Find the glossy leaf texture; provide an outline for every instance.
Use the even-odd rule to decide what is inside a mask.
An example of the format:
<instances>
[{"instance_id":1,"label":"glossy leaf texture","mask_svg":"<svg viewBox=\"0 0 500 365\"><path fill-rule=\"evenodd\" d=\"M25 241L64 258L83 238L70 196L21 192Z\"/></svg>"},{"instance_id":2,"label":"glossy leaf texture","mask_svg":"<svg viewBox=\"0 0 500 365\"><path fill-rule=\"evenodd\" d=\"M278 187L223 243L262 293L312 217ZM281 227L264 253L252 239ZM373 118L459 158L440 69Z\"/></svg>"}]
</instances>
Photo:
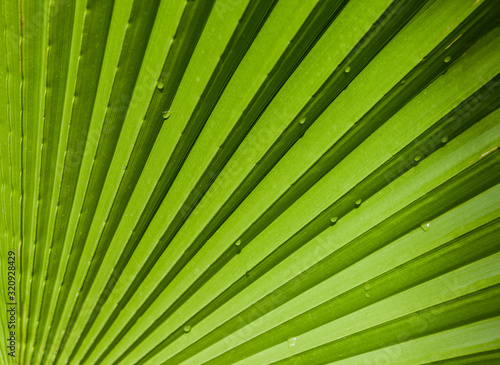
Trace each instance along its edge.
<instances>
[{"instance_id":1,"label":"glossy leaf texture","mask_svg":"<svg viewBox=\"0 0 500 365\"><path fill-rule=\"evenodd\" d=\"M234 364L451 364L500 362L500 22L500 5L492 0L2 0L0 23L0 232L0 289L5 309L0 312L1 364L217 365ZM14 331L14 349L8 348Z\"/></svg>"}]
</instances>

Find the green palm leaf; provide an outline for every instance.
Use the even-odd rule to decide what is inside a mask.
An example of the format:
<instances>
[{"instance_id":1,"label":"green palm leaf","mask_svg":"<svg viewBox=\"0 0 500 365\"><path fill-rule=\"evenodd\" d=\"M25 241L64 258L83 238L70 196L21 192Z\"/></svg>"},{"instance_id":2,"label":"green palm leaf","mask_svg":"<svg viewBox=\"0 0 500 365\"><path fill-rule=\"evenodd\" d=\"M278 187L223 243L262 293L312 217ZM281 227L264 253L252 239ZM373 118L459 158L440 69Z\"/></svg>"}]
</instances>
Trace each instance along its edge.
<instances>
[{"instance_id":1,"label":"green palm leaf","mask_svg":"<svg viewBox=\"0 0 500 365\"><path fill-rule=\"evenodd\" d=\"M46 0L3 0L1 7L0 170L1 290L7 308L0 313L2 364L425 364L497 363L500 358L500 243L500 153L500 51L499 6L495 0Z\"/></svg>"}]
</instances>

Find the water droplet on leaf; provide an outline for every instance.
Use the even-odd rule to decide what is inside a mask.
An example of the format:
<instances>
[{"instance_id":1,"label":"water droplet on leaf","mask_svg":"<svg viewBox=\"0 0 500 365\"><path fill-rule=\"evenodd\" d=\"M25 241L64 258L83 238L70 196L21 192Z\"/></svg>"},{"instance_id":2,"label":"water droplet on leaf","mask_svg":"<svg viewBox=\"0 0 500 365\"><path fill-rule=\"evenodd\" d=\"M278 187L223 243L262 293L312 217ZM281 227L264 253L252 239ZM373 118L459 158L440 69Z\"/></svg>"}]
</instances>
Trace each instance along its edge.
<instances>
[{"instance_id":1,"label":"water droplet on leaf","mask_svg":"<svg viewBox=\"0 0 500 365\"><path fill-rule=\"evenodd\" d=\"M347 66L344 71L345 73L349 73L351 69L349 66Z\"/></svg>"},{"instance_id":2,"label":"water droplet on leaf","mask_svg":"<svg viewBox=\"0 0 500 365\"><path fill-rule=\"evenodd\" d=\"M332 217L330 220L331 223L333 224L337 222L338 218L339 217Z\"/></svg>"},{"instance_id":3,"label":"water droplet on leaf","mask_svg":"<svg viewBox=\"0 0 500 365\"><path fill-rule=\"evenodd\" d=\"M294 337L289 339L288 340L288 346L291 347L295 346L296 342L296 337Z\"/></svg>"},{"instance_id":4,"label":"water droplet on leaf","mask_svg":"<svg viewBox=\"0 0 500 365\"><path fill-rule=\"evenodd\" d=\"M162 90L164 87L165 86L163 82L158 82L157 87L159 90Z\"/></svg>"},{"instance_id":5,"label":"water droplet on leaf","mask_svg":"<svg viewBox=\"0 0 500 365\"><path fill-rule=\"evenodd\" d=\"M356 200L355 204L359 206L359 204L360 206L363 200L361 199L357 199L359 200Z\"/></svg>"},{"instance_id":6,"label":"water droplet on leaf","mask_svg":"<svg viewBox=\"0 0 500 365\"><path fill-rule=\"evenodd\" d=\"M165 111L163 113L163 119L168 119L170 116L171 115L171 111L169 110Z\"/></svg>"},{"instance_id":7,"label":"water droplet on leaf","mask_svg":"<svg viewBox=\"0 0 500 365\"><path fill-rule=\"evenodd\" d=\"M447 62L451 61L451 57L449 56L447 56L444 60L445 63L449 63Z\"/></svg>"},{"instance_id":8,"label":"water droplet on leaf","mask_svg":"<svg viewBox=\"0 0 500 365\"><path fill-rule=\"evenodd\" d=\"M428 231L430 227L430 222L425 222L420 225L422 226L420 226L423 231Z\"/></svg>"},{"instance_id":9,"label":"water droplet on leaf","mask_svg":"<svg viewBox=\"0 0 500 365\"><path fill-rule=\"evenodd\" d=\"M414 161L418 162L421 158L421 156L420 155L416 155L415 157L414 155Z\"/></svg>"},{"instance_id":10,"label":"water droplet on leaf","mask_svg":"<svg viewBox=\"0 0 500 365\"><path fill-rule=\"evenodd\" d=\"M184 332L190 332L191 328L191 326L187 325L185 326L184 327Z\"/></svg>"}]
</instances>

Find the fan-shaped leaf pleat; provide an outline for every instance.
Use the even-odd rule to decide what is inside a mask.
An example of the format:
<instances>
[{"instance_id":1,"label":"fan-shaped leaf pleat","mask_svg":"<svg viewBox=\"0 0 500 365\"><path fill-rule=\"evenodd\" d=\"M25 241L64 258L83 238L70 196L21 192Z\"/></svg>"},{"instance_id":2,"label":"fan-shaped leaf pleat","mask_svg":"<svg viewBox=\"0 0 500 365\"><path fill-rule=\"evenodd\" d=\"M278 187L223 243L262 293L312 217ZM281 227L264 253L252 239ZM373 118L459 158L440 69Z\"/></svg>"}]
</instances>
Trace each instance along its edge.
<instances>
[{"instance_id":1,"label":"fan-shaped leaf pleat","mask_svg":"<svg viewBox=\"0 0 500 365\"><path fill-rule=\"evenodd\" d=\"M500 93L499 7L495 0L149 0L19 0L4 0L0 7L0 245L1 294L13 312L0 312L1 364L193 364L438 364L497 363L499 357L500 159Z\"/></svg>"}]
</instances>

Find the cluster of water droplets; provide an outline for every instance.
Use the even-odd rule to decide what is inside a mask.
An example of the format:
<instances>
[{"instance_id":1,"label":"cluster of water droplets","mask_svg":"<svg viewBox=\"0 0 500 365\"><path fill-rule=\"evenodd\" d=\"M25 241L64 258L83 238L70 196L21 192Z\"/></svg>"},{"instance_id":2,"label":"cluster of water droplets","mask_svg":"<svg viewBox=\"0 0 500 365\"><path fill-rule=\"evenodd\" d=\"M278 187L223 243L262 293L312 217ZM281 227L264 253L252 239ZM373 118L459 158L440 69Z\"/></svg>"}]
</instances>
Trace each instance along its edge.
<instances>
[{"instance_id":1,"label":"cluster of water droplets","mask_svg":"<svg viewBox=\"0 0 500 365\"><path fill-rule=\"evenodd\" d=\"M365 283L364 285L365 295L368 299L370 296L369 290L371 289L371 285L369 283Z\"/></svg>"}]
</instances>

